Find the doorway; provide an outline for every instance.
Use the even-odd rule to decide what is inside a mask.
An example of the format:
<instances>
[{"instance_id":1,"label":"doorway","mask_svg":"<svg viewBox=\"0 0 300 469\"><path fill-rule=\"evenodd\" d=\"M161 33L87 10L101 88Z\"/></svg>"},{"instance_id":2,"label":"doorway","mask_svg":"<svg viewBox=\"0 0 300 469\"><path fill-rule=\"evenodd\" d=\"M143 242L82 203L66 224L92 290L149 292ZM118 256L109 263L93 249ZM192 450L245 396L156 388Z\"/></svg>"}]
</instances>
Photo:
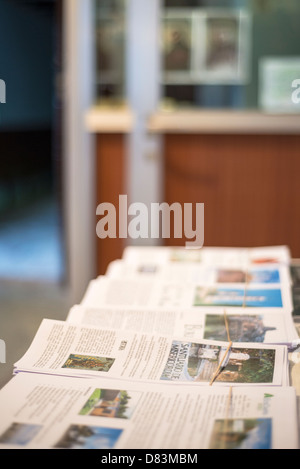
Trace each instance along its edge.
<instances>
[{"instance_id":1,"label":"doorway","mask_svg":"<svg viewBox=\"0 0 300 469\"><path fill-rule=\"evenodd\" d=\"M0 77L6 83L6 103L0 105L0 153L1 157L0 184L0 278L61 282L65 275L61 184L62 174L61 129L61 104L56 84L61 70L61 25L60 2L55 0L2 0L0 6Z\"/></svg>"}]
</instances>

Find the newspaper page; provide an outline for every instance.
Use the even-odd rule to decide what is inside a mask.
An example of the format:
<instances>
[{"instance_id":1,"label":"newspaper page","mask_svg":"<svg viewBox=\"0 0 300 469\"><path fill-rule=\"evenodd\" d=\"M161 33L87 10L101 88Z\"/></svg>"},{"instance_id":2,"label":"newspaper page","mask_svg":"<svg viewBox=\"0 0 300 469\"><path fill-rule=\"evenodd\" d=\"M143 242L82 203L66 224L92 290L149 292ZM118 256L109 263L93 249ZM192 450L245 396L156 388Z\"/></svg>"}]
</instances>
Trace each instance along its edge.
<instances>
[{"instance_id":1,"label":"newspaper page","mask_svg":"<svg viewBox=\"0 0 300 469\"><path fill-rule=\"evenodd\" d=\"M286 266L278 264L253 265L245 267L217 266L190 262L167 262L161 265L157 264L143 262L137 263L133 263L122 260L115 260L110 263L105 275L114 278L128 278L133 279L140 278L153 279L161 281L206 284L221 284L234 283L260 286L272 284L275 287L280 285L284 288L290 288L292 281L290 271Z\"/></svg>"},{"instance_id":2,"label":"newspaper page","mask_svg":"<svg viewBox=\"0 0 300 469\"><path fill-rule=\"evenodd\" d=\"M186 384L215 386L229 384L233 386L248 385L270 385L279 386L288 385L288 364L287 347L278 345L232 343L230 348L228 343L213 341L194 341L155 334L137 333L133 331L107 329L75 324L67 322L44 319L41 324L31 345L23 357L15 365L15 373L24 372L53 374L67 376L118 378L147 382L162 382L168 385L173 384L181 385Z\"/></svg>"},{"instance_id":3,"label":"newspaper page","mask_svg":"<svg viewBox=\"0 0 300 469\"><path fill-rule=\"evenodd\" d=\"M242 307L248 310L259 308L267 308L273 310L281 310L290 315L292 311L292 301L290 288L283 288L279 285L270 284L260 285L255 284L249 285L233 283L221 284L199 284L192 282L179 282L161 281L149 278L129 278L100 276L90 282L81 303L86 306L126 306L173 308L194 308L205 307L209 309L217 307L235 308Z\"/></svg>"},{"instance_id":4,"label":"newspaper page","mask_svg":"<svg viewBox=\"0 0 300 469\"><path fill-rule=\"evenodd\" d=\"M170 262L193 262L217 266L246 267L250 265L273 264L278 264L289 265L291 257L288 246L272 246L252 248L208 247L203 247L200 249L190 249L183 247L129 246L124 249L122 259L127 262L135 264L144 263L155 265L161 265Z\"/></svg>"},{"instance_id":5,"label":"newspaper page","mask_svg":"<svg viewBox=\"0 0 300 469\"><path fill-rule=\"evenodd\" d=\"M209 389L183 385L178 393L178 387L168 387L153 383L145 385L124 380L112 380L68 378L38 374L34 375L20 374L13 378L0 392L0 449L34 449L38 448L63 449L98 449L102 450L139 449L197 449L298 449L295 394L294 388L254 387L213 387ZM195 454L187 452L193 457L193 463L200 463L200 456L196 450ZM111 453L103 452L99 456L99 462L109 462L105 459ZM133 465L137 456L134 452L129 465ZM113 452L114 462L117 462L119 452ZM154 454L145 452L151 459ZM173 459L167 462L180 462Z\"/></svg>"},{"instance_id":6,"label":"newspaper page","mask_svg":"<svg viewBox=\"0 0 300 469\"><path fill-rule=\"evenodd\" d=\"M125 308L121 306L111 307L92 307L80 305L75 305L70 310L66 321L100 327L129 330L144 333L158 334L189 338L193 340L205 340L228 341L228 337L234 342L254 343L285 344L291 349L296 348L300 343L299 336L295 327L292 316L280 311L272 311L259 308L250 312L244 308L237 308L229 310L221 308L214 308L203 310L200 306L197 310L193 309L176 310L160 308L147 308L129 307ZM229 335L226 333L228 324Z\"/></svg>"}]
</instances>

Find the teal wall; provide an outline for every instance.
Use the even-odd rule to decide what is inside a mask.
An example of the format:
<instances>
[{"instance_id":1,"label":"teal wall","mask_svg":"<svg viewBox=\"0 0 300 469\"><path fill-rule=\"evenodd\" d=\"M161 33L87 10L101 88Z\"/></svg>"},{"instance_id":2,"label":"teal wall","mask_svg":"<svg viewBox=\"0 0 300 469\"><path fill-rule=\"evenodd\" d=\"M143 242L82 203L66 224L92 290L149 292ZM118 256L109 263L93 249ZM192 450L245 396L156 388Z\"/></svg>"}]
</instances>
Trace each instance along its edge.
<instances>
[{"instance_id":1,"label":"teal wall","mask_svg":"<svg viewBox=\"0 0 300 469\"><path fill-rule=\"evenodd\" d=\"M6 104L0 104L0 131L4 129L15 129L47 127L51 124L52 114L52 99L53 85L52 62L53 58L52 49L53 45L52 20L48 10L41 9L17 0L0 0L0 78L6 82Z\"/></svg>"},{"instance_id":2,"label":"teal wall","mask_svg":"<svg viewBox=\"0 0 300 469\"><path fill-rule=\"evenodd\" d=\"M251 66L252 70L251 77L251 82L247 89L247 99L249 108L258 106L259 77L259 60L263 57L267 56L276 57L300 56L300 1L288 0L284 2L276 0L261 2L252 2L252 13L253 17L252 26L252 55Z\"/></svg>"}]
</instances>

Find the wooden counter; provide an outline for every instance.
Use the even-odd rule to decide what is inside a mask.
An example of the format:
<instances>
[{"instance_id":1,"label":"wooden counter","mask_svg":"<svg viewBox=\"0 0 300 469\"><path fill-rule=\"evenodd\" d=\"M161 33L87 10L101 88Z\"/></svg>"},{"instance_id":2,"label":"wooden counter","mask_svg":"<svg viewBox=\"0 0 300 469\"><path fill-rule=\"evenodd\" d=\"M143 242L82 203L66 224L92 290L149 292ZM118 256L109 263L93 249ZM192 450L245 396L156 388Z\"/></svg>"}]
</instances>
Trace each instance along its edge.
<instances>
[{"instance_id":1,"label":"wooden counter","mask_svg":"<svg viewBox=\"0 0 300 469\"><path fill-rule=\"evenodd\" d=\"M147 132L161 135L163 139L162 151L163 167L163 201L169 204L174 202L187 203L205 203L204 246L256 246L285 244L291 247L292 257L300 257L300 207L298 191L300 171L300 115L274 115L255 112L203 111L188 110L162 110L148 117ZM126 193L125 179L127 170L125 137L133 130L134 118L132 111L126 108L100 108L95 106L85 115L86 129L96 134L96 206L102 202L111 202L118 209L119 195ZM123 240L117 239L97 240L97 274L104 274L109 262L121 257L124 246ZM185 240L171 239L166 241L166 245L184 244Z\"/></svg>"},{"instance_id":2,"label":"wooden counter","mask_svg":"<svg viewBox=\"0 0 300 469\"><path fill-rule=\"evenodd\" d=\"M180 110L159 111L150 116L148 120L148 131L156 133L170 133L179 134L186 133L190 134L195 133L220 134L283 134L287 135L300 134L300 114L268 114L255 111L202 111L191 109L184 109Z\"/></svg>"},{"instance_id":3,"label":"wooden counter","mask_svg":"<svg viewBox=\"0 0 300 469\"><path fill-rule=\"evenodd\" d=\"M134 121L133 113L126 107L117 107L95 106L88 110L85 116L85 126L89 132L95 133L96 139L95 178L96 185L95 204L95 214L97 205L104 202L112 203L118 210L119 200L119 194L126 194L127 191L125 182L126 172L126 135L131 132ZM97 238L96 249L96 267L98 275L104 274L109 263L113 260L121 257L124 249L124 240L118 238L112 239L108 238L104 239ZM95 217L95 234L96 230L97 217Z\"/></svg>"},{"instance_id":4,"label":"wooden counter","mask_svg":"<svg viewBox=\"0 0 300 469\"><path fill-rule=\"evenodd\" d=\"M148 119L148 131L162 134L164 138L163 158L164 162L164 201L168 203L178 202L205 203L205 233L204 246L257 246L283 244L289 245L294 257L300 257L300 207L298 191L300 171L300 115L271 115L252 112L201 111L185 110L157 112ZM171 239L166 243L172 245L179 244L177 240Z\"/></svg>"}]
</instances>

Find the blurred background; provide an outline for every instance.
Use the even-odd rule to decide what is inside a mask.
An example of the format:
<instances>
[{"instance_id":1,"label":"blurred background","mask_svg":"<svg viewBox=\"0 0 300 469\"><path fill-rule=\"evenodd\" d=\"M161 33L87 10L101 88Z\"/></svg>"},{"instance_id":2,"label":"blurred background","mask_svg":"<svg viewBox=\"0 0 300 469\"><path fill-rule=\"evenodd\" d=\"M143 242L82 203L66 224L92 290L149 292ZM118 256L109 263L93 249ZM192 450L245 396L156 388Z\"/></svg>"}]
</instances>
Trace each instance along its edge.
<instances>
[{"instance_id":1,"label":"blurred background","mask_svg":"<svg viewBox=\"0 0 300 469\"><path fill-rule=\"evenodd\" d=\"M13 364L27 349L43 317L65 319L71 305L80 301L89 281L97 275L104 274L109 262L120 257L126 244L183 244L185 239L99 239L96 235L96 206L102 202L111 202L118 208L119 194L126 194L129 202L142 202L148 206L154 202L205 203L205 246L255 246L287 244L294 258L300 257L300 218L298 198L298 176L300 172L300 104L292 99L294 80L300 79L300 4L298 0L120 0L0 0L0 79L6 83L6 102L0 104L0 335L7 345L7 364L0 364L0 387L10 378Z\"/></svg>"}]
</instances>

